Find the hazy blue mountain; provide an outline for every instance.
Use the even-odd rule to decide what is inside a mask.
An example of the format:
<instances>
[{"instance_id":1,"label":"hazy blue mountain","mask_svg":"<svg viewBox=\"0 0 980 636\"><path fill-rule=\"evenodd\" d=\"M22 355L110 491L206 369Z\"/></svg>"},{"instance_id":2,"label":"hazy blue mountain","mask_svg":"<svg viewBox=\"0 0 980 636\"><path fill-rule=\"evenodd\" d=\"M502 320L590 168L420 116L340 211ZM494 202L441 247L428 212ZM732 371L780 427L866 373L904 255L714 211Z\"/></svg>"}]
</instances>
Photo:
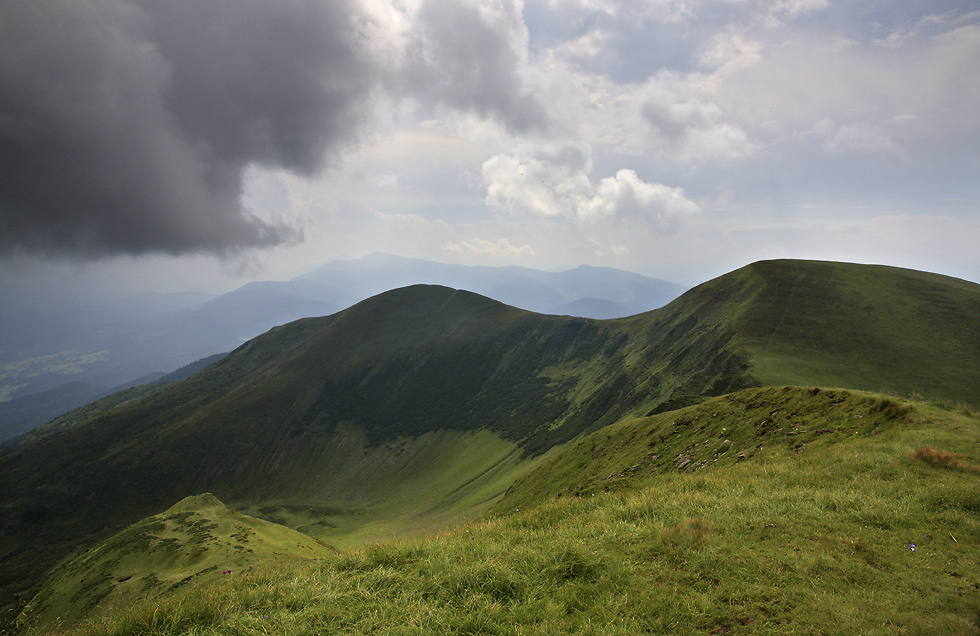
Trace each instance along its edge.
<instances>
[{"instance_id":1,"label":"hazy blue mountain","mask_svg":"<svg viewBox=\"0 0 980 636\"><path fill-rule=\"evenodd\" d=\"M663 306L684 292L686 288L676 284L613 268L584 266L561 272L549 272L516 266L498 267L453 265L376 253L360 259L329 263L295 279L313 281L350 294L362 299L391 289L416 284L433 284L471 291L519 308L541 313L564 314L580 317L601 318L624 317ZM593 304L571 305L584 297L607 302L597 304L598 314L591 313Z\"/></svg>"},{"instance_id":2,"label":"hazy blue mountain","mask_svg":"<svg viewBox=\"0 0 980 636\"><path fill-rule=\"evenodd\" d=\"M585 297L557 306L552 313L560 315L581 316L587 316L598 319L609 319L623 316L626 309L625 304L609 300L589 297Z\"/></svg>"}]
</instances>

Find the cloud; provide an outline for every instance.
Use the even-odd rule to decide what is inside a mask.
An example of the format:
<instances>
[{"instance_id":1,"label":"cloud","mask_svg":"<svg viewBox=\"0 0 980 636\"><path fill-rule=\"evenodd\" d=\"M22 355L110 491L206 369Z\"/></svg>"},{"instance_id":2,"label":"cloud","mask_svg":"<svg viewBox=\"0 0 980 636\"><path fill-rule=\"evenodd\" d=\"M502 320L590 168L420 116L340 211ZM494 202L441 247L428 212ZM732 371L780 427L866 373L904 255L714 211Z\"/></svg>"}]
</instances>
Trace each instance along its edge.
<instances>
[{"instance_id":1,"label":"cloud","mask_svg":"<svg viewBox=\"0 0 980 636\"><path fill-rule=\"evenodd\" d=\"M89 259L116 254L227 252L298 241L301 233L275 214L253 215L243 203L243 184L250 169L282 169L307 178L317 175L361 141L370 126L390 115L381 110L407 100L436 111L467 114L498 122L514 134L547 129L550 119L538 93L527 55L527 32L518 2L428 0L405 4L374 0L167 0L89 0L65 4L54 0L12 0L0 4L0 224L0 255L14 253L68 254Z\"/></svg>"},{"instance_id":2,"label":"cloud","mask_svg":"<svg viewBox=\"0 0 980 636\"><path fill-rule=\"evenodd\" d=\"M535 252L530 245L526 244L520 247L512 245L508 239L503 238L495 242L479 238L475 238L470 241L463 241L456 243L449 242L441 248L442 250L457 253L469 252L477 254L485 254L493 256L534 256Z\"/></svg>"},{"instance_id":3,"label":"cloud","mask_svg":"<svg viewBox=\"0 0 980 636\"><path fill-rule=\"evenodd\" d=\"M407 47L401 79L401 89L413 97L499 120L510 130L521 132L548 127L548 119L545 108L528 82L527 35L519 2L474 2L462 0L424 0L413 18L412 38Z\"/></svg>"},{"instance_id":4,"label":"cloud","mask_svg":"<svg viewBox=\"0 0 980 636\"><path fill-rule=\"evenodd\" d=\"M621 218L644 219L666 228L681 218L699 211L698 205L689 199L683 189L641 180L633 169L621 169L612 177L604 178L594 185L587 175L592 170L589 147L561 146L552 148L541 148L521 156L500 154L490 158L483 165L482 172L487 191L486 203L492 207L506 210L518 216L562 217L590 223Z\"/></svg>"},{"instance_id":5,"label":"cloud","mask_svg":"<svg viewBox=\"0 0 980 636\"><path fill-rule=\"evenodd\" d=\"M614 177L608 177L601 180L593 197L580 203L577 212L579 217L590 221L618 217L645 218L655 220L659 225L670 226L679 219L699 212L699 207L688 198L682 188L672 187L657 183L648 183L641 180L632 169L620 169Z\"/></svg>"},{"instance_id":6,"label":"cloud","mask_svg":"<svg viewBox=\"0 0 980 636\"><path fill-rule=\"evenodd\" d=\"M350 6L345 2L234 0L176 0L165 2L10 0L0 5L0 218L0 252L37 252L95 257L111 254L221 252L298 240L298 230L254 218L241 204L243 172L251 165L283 167L306 175L317 171L324 157L352 142L366 117L363 104L372 89L370 64L360 56Z\"/></svg>"},{"instance_id":7,"label":"cloud","mask_svg":"<svg viewBox=\"0 0 980 636\"><path fill-rule=\"evenodd\" d=\"M550 148L544 147L528 150L519 156L503 154L495 155L483 163L482 174L487 193L485 201L489 206L507 210L515 214L548 217L562 217L574 215L579 203L589 197L594 189L586 174L591 170L590 150L586 147L568 144Z\"/></svg>"},{"instance_id":8,"label":"cloud","mask_svg":"<svg viewBox=\"0 0 980 636\"><path fill-rule=\"evenodd\" d=\"M829 119L822 119L815 127L815 132L818 136L823 138L824 147L827 151L835 153L839 152L852 151L868 153L877 153L901 156L903 152L900 145L878 127L866 122L857 122L841 125L837 125Z\"/></svg>"},{"instance_id":9,"label":"cloud","mask_svg":"<svg viewBox=\"0 0 980 636\"><path fill-rule=\"evenodd\" d=\"M749 155L755 150L744 129L736 124L722 121L721 109L715 103L695 97L684 97L662 87L655 87L648 91L641 107L641 116L651 130L653 144L657 151L682 161L714 158L735 159Z\"/></svg>"}]
</instances>

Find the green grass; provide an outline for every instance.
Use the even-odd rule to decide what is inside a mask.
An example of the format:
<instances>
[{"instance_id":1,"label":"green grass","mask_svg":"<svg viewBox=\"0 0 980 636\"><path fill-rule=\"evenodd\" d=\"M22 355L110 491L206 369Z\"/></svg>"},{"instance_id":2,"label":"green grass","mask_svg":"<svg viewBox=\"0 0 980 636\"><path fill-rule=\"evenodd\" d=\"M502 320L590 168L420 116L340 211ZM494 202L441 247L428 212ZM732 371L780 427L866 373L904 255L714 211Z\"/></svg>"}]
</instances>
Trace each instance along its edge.
<instances>
[{"instance_id":1,"label":"green grass","mask_svg":"<svg viewBox=\"0 0 980 636\"><path fill-rule=\"evenodd\" d=\"M607 427L581 440L517 480L491 511L501 513L558 497L579 497L591 494L646 486L666 474L681 472L690 473L780 454L818 453L830 446L862 436L875 435L902 424L912 416L913 406L897 397L841 390L786 386L749 389L707 400L695 406L643 418L626 420Z\"/></svg>"},{"instance_id":2,"label":"green grass","mask_svg":"<svg viewBox=\"0 0 980 636\"><path fill-rule=\"evenodd\" d=\"M43 588L23 611L20 627L31 633L45 633L59 624L69 624L81 618L118 613L133 605L171 594L185 585L212 584L226 576L256 568L290 564L328 555L333 550L304 534L230 510L210 494L185 499L163 513L148 518L115 535L89 551L60 565L49 577Z\"/></svg>"},{"instance_id":3,"label":"green grass","mask_svg":"<svg viewBox=\"0 0 980 636\"><path fill-rule=\"evenodd\" d=\"M470 520L485 512L515 478L533 466L535 462L521 456L517 445L487 431L468 433L445 431L396 440L377 446L368 445L363 434L354 430L342 430L320 460L310 472L292 474L293 484L279 485L280 496L268 499L245 499L231 502L245 512L297 529L337 547L346 547L380 539L422 534L443 528L461 519Z\"/></svg>"},{"instance_id":4,"label":"green grass","mask_svg":"<svg viewBox=\"0 0 980 636\"><path fill-rule=\"evenodd\" d=\"M531 505L422 540L388 542L326 556L291 569L271 568L195 587L155 603L94 620L65 632L78 635L231 634L555 634L980 634L980 476L968 469L917 459L916 448L928 447L956 453L965 464L980 464L980 420L954 409L895 401L890 425L855 430L826 444L815 438L800 450L782 444L739 462L716 462L693 472L672 470L635 479L612 492L589 492L583 496L543 497ZM871 409L875 395L846 398Z\"/></svg>"},{"instance_id":5,"label":"green grass","mask_svg":"<svg viewBox=\"0 0 980 636\"><path fill-rule=\"evenodd\" d=\"M934 274L889 267L801 261L770 261L751 265L747 270L765 284L736 323L740 344L748 353L752 363L752 375L762 384L787 384L847 387L874 391L887 390L907 396L914 394L980 405L980 369L975 362L980 358L980 285Z\"/></svg>"}]
</instances>

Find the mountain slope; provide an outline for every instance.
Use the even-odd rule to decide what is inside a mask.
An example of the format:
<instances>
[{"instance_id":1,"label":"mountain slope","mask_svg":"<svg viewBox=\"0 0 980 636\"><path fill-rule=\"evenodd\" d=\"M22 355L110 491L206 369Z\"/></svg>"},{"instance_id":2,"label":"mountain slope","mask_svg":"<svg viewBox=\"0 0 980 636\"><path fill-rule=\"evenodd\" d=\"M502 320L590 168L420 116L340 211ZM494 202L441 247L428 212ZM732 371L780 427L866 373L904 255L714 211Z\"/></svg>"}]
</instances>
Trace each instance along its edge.
<instances>
[{"instance_id":1,"label":"mountain slope","mask_svg":"<svg viewBox=\"0 0 980 636\"><path fill-rule=\"evenodd\" d=\"M770 261L749 266L747 285L761 285L750 306L735 323L740 345L752 359L754 377L762 384L804 384L894 391L980 404L980 285L940 275L897 268L802 261Z\"/></svg>"},{"instance_id":2,"label":"mountain slope","mask_svg":"<svg viewBox=\"0 0 980 636\"><path fill-rule=\"evenodd\" d=\"M240 577L249 570L277 565L295 565L298 561L326 556L334 551L303 534L282 526L234 512L209 493L184 499L162 513L142 520L61 566L48 578L44 587L23 612L20 623L35 633L45 633L58 623L67 624L80 619L117 612L131 605L171 594L185 585L212 584L230 575Z\"/></svg>"},{"instance_id":3,"label":"mountain slope","mask_svg":"<svg viewBox=\"0 0 980 636\"><path fill-rule=\"evenodd\" d=\"M94 306L84 312L53 308L34 314L0 310L0 400L37 393L74 379L113 387L139 376L184 365L199 358L232 349L275 326L306 317L329 315L376 294L403 286L424 283L464 288L515 306L540 312L604 318L626 316L664 305L685 290L678 285L611 268L582 267L558 273L515 267L472 267L375 254L359 260L331 262L295 280L254 282L206 301L195 295L144 295L85 302ZM53 414L62 413L54 405L46 410ZM588 296L588 302L574 302Z\"/></svg>"},{"instance_id":4,"label":"mountain slope","mask_svg":"<svg viewBox=\"0 0 980 636\"><path fill-rule=\"evenodd\" d=\"M108 388L81 382L70 382L38 393L16 398L0 403L0 443L29 431L68 411L88 403L107 394Z\"/></svg>"},{"instance_id":5,"label":"mountain slope","mask_svg":"<svg viewBox=\"0 0 980 636\"><path fill-rule=\"evenodd\" d=\"M662 309L624 319L603 321L528 313L467 292L427 285L394 290L329 317L297 321L272 330L189 378L128 401L0 458L3 589L27 590L37 572L81 544L164 509L183 497L209 491L230 504L342 545L396 532L416 531L478 514L551 448L622 419L649 415L761 383L778 383L791 372L801 383L849 386L853 364L873 364L877 375L856 388L911 387L915 373L929 373L926 397L976 402L977 344L979 286L941 277L863 266L786 261L755 264L699 286ZM853 310L827 302L837 298L890 315L906 306L920 306L882 329L887 336L861 344L860 334L875 328L860 321ZM943 357L954 348L968 353L960 367L943 366ZM929 298L945 307L942 313L927 311Z\"/></svg>"},{"instance_id":6,"label":"mountain slope","mask_svg":"<svg viewBox=\"0 0 980 636\"><path fill-rule=\"evenodd\" d=\"M752 414L798 408L795 425L818 435L801 448L777 442L740 462L709 462L693 473L681 468L635 474L605 494L601 487L546 500L419 541L389 541L282 569L262 570L136 605L69 632L72 636L283 633L416 634L826 634L980 634L980 489L980 424L976 412L887 399L894 412L888 417L880 395L770 388L747 391L659 417L691 421L663 443L668 447L695 428L727 418L734 436L761 432ZM585 441L589 466L606 458L619 462L636 445L628 440L647 434L648 422L622 423ZM821 435L815 427L828 409L827 420L854 423ZM638 445L655 453L662 450L657 436ZM783 423L766 440L787 439ZM872 416L881 426L863 425Z\"/></svg>"},{"instance_id":7,"label":"mountain slope","mask_svg":"<svg viewBox=\"0 0 980 636\"><path fill-rule=\"evenodd\" d=\"M560 497L581 497L600 493L649 487L664 475L697 472L779 454L820 452L854 438L869 438L914 421L921 424L926 420L914 404L887 396L842 390L784 386L753 388L709 399L697 405L644 418L622 420L581 439L515 481L490 512L499 514L543 504Z\"/></svg>"},{"instance_id":8,"label":"mountain slope","mask_svg":"<svg viewBox=\"0 0 980 636\"><path fill-rule=\"evenodd\" d=\"M629 325L529 313L465 292L425 286L393 291L326 318L301 320L275 329L186 380L162 387L0 457L0 522L5 527L0 568L5 592L22 594L36 583L36 574L79 545L161 510L183 497L207 491L261 516L265 510L324 540L342 543L390 533L437 526L462 515L471 517L487 507L536 456L553 445L616 420L623 412L653 408L670 384L683 379L691 394L735 386L742 368L733 354L711 352L717 368L708 371L691 348L683 361L672 359L701 335L692 331L668 347L632 347ZM635 349L639 364L626 363Z\"/></svg>"}]
</instances>

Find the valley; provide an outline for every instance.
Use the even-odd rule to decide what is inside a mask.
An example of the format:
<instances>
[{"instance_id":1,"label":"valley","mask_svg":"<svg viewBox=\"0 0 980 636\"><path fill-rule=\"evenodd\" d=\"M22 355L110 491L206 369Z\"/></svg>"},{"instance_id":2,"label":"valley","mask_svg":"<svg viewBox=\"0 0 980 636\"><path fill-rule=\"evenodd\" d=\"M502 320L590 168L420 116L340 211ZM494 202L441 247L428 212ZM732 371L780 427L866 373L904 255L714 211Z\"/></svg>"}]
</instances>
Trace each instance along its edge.
<instances>
[{"instance_id":1,"label":"valley","mask_svg":"<svg viewBox=\"0 0 980 636\"><path fill-rule=\"evenodd\" d=\"M537 314L447 286L417 285L386 292L326 317L304 319L272 329L184 380L125 394L41 428L0 458L0 568L10 629L38 633L53 629L55 615L92 619L77 633L260 633L266 623L285 633L307 633L338 624L337 632L556 633L693 633L802 633L819 633L819 625L841 624L841 633L869 632L875 622L905 630L976 632L979 533L976 467L980 459L980 285L911 270L810 261L765 261L704 283L657 310L611 320ZM154 610L106 611L132 577L98 557L130 532L187 545L158 516L183 500L184 513L226 518L280 537L298 531L313 551L288 569L263 560L229 560L232 531L214 534L201 567L254 570L152 597ZM136 569L145 581L189 577L188 563L147 557ZM106 593L53 609L50 600L93 575ZM905 573L911 553L929 561L919 574ZM887 580L897 581L894 590L854 604ZM932 598L915 598L923 585L939 591ZM924 461L951 452L957 462Z\"/></svg>"}]
</instances>

